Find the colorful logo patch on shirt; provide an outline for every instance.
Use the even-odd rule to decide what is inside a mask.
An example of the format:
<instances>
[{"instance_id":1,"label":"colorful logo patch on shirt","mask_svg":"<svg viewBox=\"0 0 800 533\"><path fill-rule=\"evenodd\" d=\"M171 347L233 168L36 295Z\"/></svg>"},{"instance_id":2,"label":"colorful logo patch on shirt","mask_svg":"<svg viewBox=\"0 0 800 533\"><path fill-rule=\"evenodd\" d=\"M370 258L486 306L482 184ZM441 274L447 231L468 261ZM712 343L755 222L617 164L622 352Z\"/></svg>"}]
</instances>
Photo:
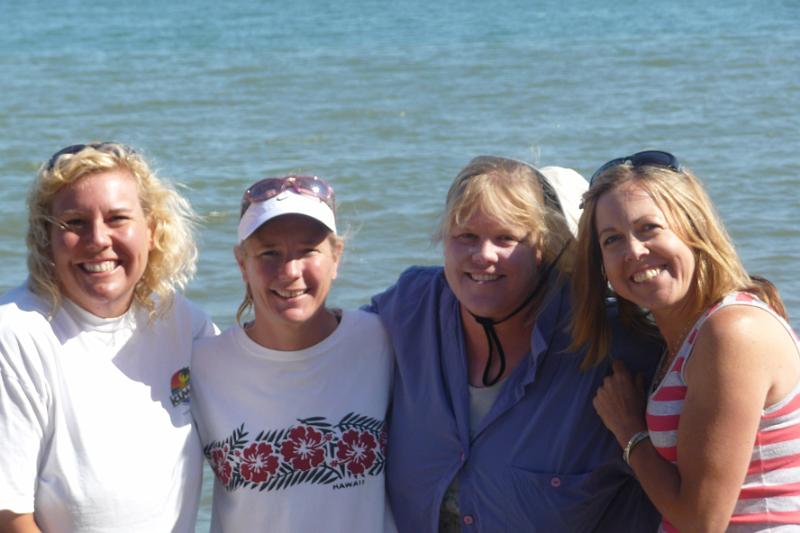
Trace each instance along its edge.
<instances>
[{"instance_id":1,"label":"colorful logo patch on shirt","mask_svg":"<svg viewBox=\"0 0 800 533\"><path fill-rule=\"evenodd\" d=\"M171 394L170 399L173 406L177 406L183 403L189 403L190 399L190 371L188 367L185 367L174 373L171 379Z\"/></svg>"}]
</instances>

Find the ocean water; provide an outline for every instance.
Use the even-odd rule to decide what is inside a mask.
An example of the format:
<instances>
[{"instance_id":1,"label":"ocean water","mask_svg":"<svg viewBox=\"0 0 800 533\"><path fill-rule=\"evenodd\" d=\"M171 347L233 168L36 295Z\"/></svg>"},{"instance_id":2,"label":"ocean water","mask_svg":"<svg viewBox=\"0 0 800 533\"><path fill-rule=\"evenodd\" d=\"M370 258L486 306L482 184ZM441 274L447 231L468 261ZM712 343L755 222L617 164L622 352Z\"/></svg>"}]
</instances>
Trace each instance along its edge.
<instances>
[{"instance_id":1,"label":"ocean water","mask_svg":"<svg viewBox=\"0 0 800 533\"><path fill-rule=\"evenodd\" d=\"M337 191L339 224L348 230L346 256L329 301L334 306L355 307L389 285L408 264L438 264L442 251L430 242L451 178L476 154L494 154L574 168L586 176L608 159L650 147L670 150L703 179L749 270L769 277L781 291L796 329L800 324L800 230L797 213L800 208L800 62L800 3L793 1L626 2L623 7L607 0L458 2L296 1L290 3L230 1L100 3L76 0L58 2L1 0L0 9L0 202L5 221L0 227L0 291L19 284L25 277L25 192L39 164L64 145L93 140L120 140L143 151L162 175L178 182L201 216L199 274L187 291L224 327L231 324L243 290L232 254L239 199L245 187L260 177L298 170L329 178ZM198 531L207 530L209 494L207 486Z\"/></svg>"}]
</instances>

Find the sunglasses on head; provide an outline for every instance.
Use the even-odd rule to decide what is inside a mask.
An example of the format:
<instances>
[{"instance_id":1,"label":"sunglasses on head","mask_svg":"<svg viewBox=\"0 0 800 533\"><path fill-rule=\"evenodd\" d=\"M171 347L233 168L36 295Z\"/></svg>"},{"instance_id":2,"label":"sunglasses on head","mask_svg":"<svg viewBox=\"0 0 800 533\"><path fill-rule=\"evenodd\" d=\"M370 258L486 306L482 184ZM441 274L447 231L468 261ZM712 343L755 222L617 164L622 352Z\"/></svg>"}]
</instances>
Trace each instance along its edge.
<instances>
[{"instance_id":1,"label":"sunglasses on head","mask_svg":"<svg viewBox=\"0 0 800 533\"><path fill-rule=\"evenodd\" d=\"M593 173L590 180L590 185L594 182L595 178L602 174L609 169L618 165L628 164L634 167L649 166L653 166L667 168L677 172L682 172L682 166L677 158L672 154L668 152L656 150L640 151L630 156L613 159L604 164Z\"/></svg>"},{"instance_id":2,"label":"sunglasses on head","mask_svg":"<svg viewBox=\"0 0 800 533\"><path fill-rule=\"evenodd\" d=\"M101 150L106 147L111 146L121 146L123 150L129 153L135 153L135 150L125 145L121 145L117 143L106 141L106 142L83 144L76 144L65 147L53 154L49 160L46 167L47 171L53 170L58 159L63 155L73 155L78 153L87 148L92 148L96 150Z\"/></svg>"},{"instance_id":3,"label":"sunglasses on head","mask_svg":"<svg viewBox=\"0 0 800 533\"><path fill-rule=\"evenodd\" d=\"M335 213L335 198L333 189L327 181L316 176L295 175L280 177L268 177L257 182L246 190L242 198L240 217L252 203L264 202L291 188L295 193L315 198L324 203Z\"/></svg>"}]
</instances>

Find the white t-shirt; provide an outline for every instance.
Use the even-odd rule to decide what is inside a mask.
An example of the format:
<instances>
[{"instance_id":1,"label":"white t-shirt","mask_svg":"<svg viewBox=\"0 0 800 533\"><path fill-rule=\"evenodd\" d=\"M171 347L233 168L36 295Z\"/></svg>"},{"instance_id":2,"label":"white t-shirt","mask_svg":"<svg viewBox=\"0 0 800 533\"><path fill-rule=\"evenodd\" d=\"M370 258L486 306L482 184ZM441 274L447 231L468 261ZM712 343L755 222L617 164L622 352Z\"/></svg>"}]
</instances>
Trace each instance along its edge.
<instances>
[{"instance_id":1,"label":"white t-shirt","mask_svg":"<svg viewBox=\"0 0 800 533\"><path fill-rule=\"evenodd\" d=\"M50 306L22 286L2 296L0 306L0 507L19 513L34 513L38 526L46 532L140 532L193 531L200 492L202 454L189 411L188 369L193 338L214 333L214 326L200 310L179 295L167 315L149 323L147 311L136 305L124 316L107 320L93 315L66 300L50 322L46 317Z\"/></svg>"},{"instance_id":2,"label":"white t-shirt","mask_svg":"<svg viewBox=\"0 0 800 533\"><path fill-rule=\"evenodd\" d=\"M393 366L391 349L385 332L376 315L360 311L345 311L337 329L323 341L305 350L287 352L268 349L252 341L238 324L219 336L196 342L192 363L193 402L192 409L207 459L216 475L212 511L212 532L274 531L279 532L331 531L372 533L395 530L384 488L386 430L384 420L388 404Z\"/></svg>"}]
</instances>

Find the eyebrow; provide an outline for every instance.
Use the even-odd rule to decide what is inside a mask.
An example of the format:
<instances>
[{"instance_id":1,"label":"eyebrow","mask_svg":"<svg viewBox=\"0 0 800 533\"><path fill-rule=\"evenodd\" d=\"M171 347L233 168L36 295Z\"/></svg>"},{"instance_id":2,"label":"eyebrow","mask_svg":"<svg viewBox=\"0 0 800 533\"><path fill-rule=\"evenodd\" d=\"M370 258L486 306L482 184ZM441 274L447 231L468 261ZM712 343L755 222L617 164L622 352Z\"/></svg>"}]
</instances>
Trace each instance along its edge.
<instances>
[{"instance_id":1,"label":"eyebrow","mask_svg":"<svg viewBox=\"0 0 800 533\"><path fill-rule=\"evenodd\" d=\"M646 213L631 221L631 225L637 225L642 223L646 218L650 217L659 222L664 224L668 223L666 219L663 215L659 216L660 215L650 213ZM602 229L597 230L598 235L610 231L618 231L615 226L608 226Z\"/></svg>"}]
</instances>

